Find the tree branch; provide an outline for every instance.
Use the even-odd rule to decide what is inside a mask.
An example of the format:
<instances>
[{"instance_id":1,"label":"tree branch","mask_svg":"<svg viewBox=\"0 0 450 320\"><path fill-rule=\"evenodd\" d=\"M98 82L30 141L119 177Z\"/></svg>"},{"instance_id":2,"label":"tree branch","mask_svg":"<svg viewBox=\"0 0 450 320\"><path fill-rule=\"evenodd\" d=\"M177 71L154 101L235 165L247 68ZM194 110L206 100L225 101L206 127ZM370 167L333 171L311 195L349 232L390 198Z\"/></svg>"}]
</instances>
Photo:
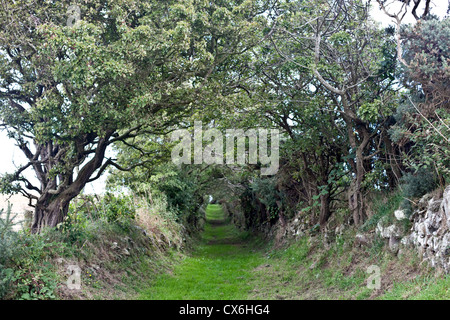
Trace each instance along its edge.
<instances>
[{"instance_id":1,"label":"tree branch","mask_svg":"<svg viewBox=\"0 0 450 320\"><path fill-rule=\"evenodd\" d=\"M109 158L108 159L100 168L96 176L88 180L88 183L92 182L100 178L103 173L110 165L114 167L120 171L128 172L139 166L143 166L147 163L148 163L154 160L154 158L146 160L130 166L131 167L124 168L118 164L113 161L113 159Z\"/></svg>"}]
</instances>

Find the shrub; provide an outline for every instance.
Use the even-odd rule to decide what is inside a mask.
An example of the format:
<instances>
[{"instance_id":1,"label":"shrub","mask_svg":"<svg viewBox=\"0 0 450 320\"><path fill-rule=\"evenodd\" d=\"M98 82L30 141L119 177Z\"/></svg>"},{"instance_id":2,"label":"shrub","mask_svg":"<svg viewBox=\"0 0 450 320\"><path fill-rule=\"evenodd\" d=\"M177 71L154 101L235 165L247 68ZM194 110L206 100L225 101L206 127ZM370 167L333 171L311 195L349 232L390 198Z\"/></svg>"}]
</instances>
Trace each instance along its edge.
<instances>
[{"instance_id":1,"label":"shrub","mask_svg":"<svg viewBox=\"0 0 450 320\"><path fill-rule=\"evenodd\" d=\"M4 297L7 294L11 284L11 279L12 269L7 268L7 264L13 256L15 252L17 240L17 235L12 229L14 223L13 221L14 217L11 212L11 206L8 202L8 206L6 212L2 208L0 211L0 299Z\"/></svg>"},{"instance_id":2,"label":"shrub","mask_svg":"<svg viewBox=\"0 0 450 320\"><path fill-rule=\"evenodd\" d=\"M257 197L259 201L265 205L268 212L270 218L275 218L278 214L279 209L277 201L283 202L283 194L277 189L276 182L277 184L276 178L257 178L251 183L250 187L253 194Z\"/></svg>"},{"instance_id":3,"label":"shrub","mask_svg":"<svg viewBox=\"0 0 450 320\"><path fill-rule=\"evenodd\" d=\"M419 168L416 173L408 173L402 177L401 182L401 188L403 191L403 196L409 199L416 198L420 197L433 190L438 186L438 180L435 173L431 171L423 168Z\"/></svg>"},{"instance_id":4,"label":"shrub","mask_svg":"<svg viewBox=\"0 0 450 320\"><path fill-rule=\"evenodd\" d=\"M73 211L69 211L69 212L63 223L59 224L55 230L60 234L50 231L50 233L53 233L53 237L57 237L61 241L68 244L73 245L77 243L82 243L88 237L88 233L86 229L88 224L88 221L84 215Z\"/></svg>"},{"instance_id":5,"label":"shrub","mask_svg":"<svg viewBox=\"0 0 450 320\"><path fill-rule=\"evenodd\" d=\"M135 206L132 198L128 196L114 196L113 194L107 193L102 200L102 205L103 211L102 213L108 222L116 222L120 224L127 223L128 220L134 220L136 215Z\"/></svg>"},{"instance_id":6,"label":"shrub","mask_svg":"<svg viewBox=\"0 0 450 320\"><path fill-rule=\"evenodd\" d=\"M56 299L55 291L58 285L58 277L54 266L48 262L50 258L61 255L65 247L64 243L54 242L50 242L46 234L40 235L25 235L18 240L17 245L17 249L12 259L13 267L8 274L10 285L11 294L15 299L28 300L43 300Z\"/></svg>"},{"instance_id":7,"label":"shrub","mask_svg":"<svg viewBox=\"0 0 450 320\"><path fill-rule=\"evenodd\" d=\"M9 203L5 214L4 209L0 209L0 265L4 265L7 260L12 256L14 249L14 244L16 240L17 235L12 229L15 223L13 221L14 217L11 212L11 207L12 207Z\"/></svg>"},{"instance_id":8,"label":"shrub","mask_svg":"<svg viewBox=\"0 0 450 320\"><path fill-rule=\"evenodd\" d=\"M49 241L48 234L33 235L15 232L12 228L15 223L12 222L14 218L11 212L11 205L8 205L6 213L0 209L0 300L6 297L14 299L36 300L39 299L54 299L57 286L57 276L52 266L45 262L50 257L61 254L65 247L63 243Z\"/></svg>"},{"instance_id":9,"label":"shrub","mask_svg":"<svg viewBox=\"0 0 450 320\"><path fill-rule=\"evenodd\" d=\"M111 193L108 193L101 197L97 196L85 195L79 197L70 205L69 212L64 222L57 228L66 236L65 240L72 243L85 238L87 234L86 228L95 221L100 220L104 220L109 223L116 224L126 230L128 230L131 224L131 221L135 219L136 215L136 206L132 196L120 195L118 196Z\"/></svg>"}]
</instances>

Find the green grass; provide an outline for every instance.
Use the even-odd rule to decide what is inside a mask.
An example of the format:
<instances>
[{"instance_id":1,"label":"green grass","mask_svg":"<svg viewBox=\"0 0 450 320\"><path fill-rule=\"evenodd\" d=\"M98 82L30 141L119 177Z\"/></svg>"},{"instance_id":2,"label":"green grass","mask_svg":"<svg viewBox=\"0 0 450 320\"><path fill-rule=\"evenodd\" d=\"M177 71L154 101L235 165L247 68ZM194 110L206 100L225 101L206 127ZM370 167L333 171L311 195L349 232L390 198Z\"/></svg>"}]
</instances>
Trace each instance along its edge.
<instances>
[{"instance_id":1,"label":"green grass","mask_svg":"<svg viewBox=\"0 0 450 320\"><path fill-rule=\"evenodd\" d=\"M354 231L338 239L329 247L325 247L318 238L314 242L306 236L285 247L271 247L249 232L242 232L226 220L220 205L209 205L206 211L206 223L201 242L193 253L182 258L174 267L171 272L158 275L152 283L140 291L139 299L162 300L233 300L284 299L288 300L307 299L386 299L390 300L407 299L450 299L450 276L436 278L425 271L416 270L418 262L413 255L400 259L389 254L381 247L374 249L353 248ZM380 266L382 278L386 280L381 291L376 292L366 287L367 267L373 264Z\"/></svg>"},{"instance_id":2,"label":"green grass","mask_svg":"<svg viewBox=\"0 0 450 320\"><path fill-rule=\"evenodd\" d=\"M209 221L213 220L224 221L224 214L221 205L217 204L209 204L206 210L206 219Z\"/></svg>"},{"instance_id":3,"label":"green grass","mask_svg":"<svg viewBox=\"0 0 450 320\"><path fill-rule=\"evenodd\" d=\"M252 290L251 282L254 276L252 270L260 264L264 258L260 252L253 250L255 243L250 234L238 230L226 221L220 205L208 205L206 212L207 221L201 243L195 252L183 259L173 270L170 274L161 275L147 288L141 292L140 299L157 300L238 300L248 299L248 293Z\"/></svg>"},{"instance_id":4,"label":"green grass","mask_svg":"<svg viewBox=\"0 0 450 320\"><path fill-rule=\"evenodd\" d=\"M362 227L362 231L373 230L376 226L379 221L383 220L385 225L395 222L394 211L399 208L401 203L404 199L402 195L399 191L397 191L391 194L382 193L376 194L374 198L371 202L373 207L374 215L367 220Z\"/></svg>"},{"instance_id":5,"label":"green grass","mask_svg":"<svg viewBox=\"0 0 450 320\"><path fill-rule=\"evenodd\" d=\"M406 300L404 299L413 300L450 300L450 276L448 276L437 278L430 276L421 276L411 281L396 283L390 291L379 297L379 299L386 300Z\"/></svg>"},{"instance_id":6,"label":"green grass","mask_svg":"<svg viewBox=\"0 0 450 320\"><path fill-rule=\"evenodd\" d=\"M139 298L153 300L210 300L305 299L367 299L371 293L364 285L367 276L363 270L356 270L350 274L345 275L342 269L351 263L351 256L344 248L345 241L336 243L334 248L326 250L322 247L312 248L308 238L304 237L284 248L270 248L248 232L243 232L237 229L225 219L220 205L209 205L206 211L206 223L201 242L196 250L177 264L171 273L162 274L148 287L141 291ZM335 263L331 260L341 260Z\"/></svg>"},{"instance_id":7,"label":"green grass","mask_svg":"<svg viewBox=\"0 0 450 320\"><path fill-rule=\"evenodd\" d=\"M185 258L175 266L172 272L160 275L149 287L141 291L139 299L160 300L210 300L305 299L311 298L318 299L348 298L357 293L360 299L366 298L369 294L361 287L365 279L365 272L356 272L351 275L344 275L339 268L322 268L328 261L329 252L315 253L311 254L309 241L306 237L285 248L269 248L250 233L240 231L226 221L220 205L209 205L206 211L207 224L202 235L202 241L195 252ZM316 262L314 268L310 268L312 262Z\"/></svg>"}]
</instances>

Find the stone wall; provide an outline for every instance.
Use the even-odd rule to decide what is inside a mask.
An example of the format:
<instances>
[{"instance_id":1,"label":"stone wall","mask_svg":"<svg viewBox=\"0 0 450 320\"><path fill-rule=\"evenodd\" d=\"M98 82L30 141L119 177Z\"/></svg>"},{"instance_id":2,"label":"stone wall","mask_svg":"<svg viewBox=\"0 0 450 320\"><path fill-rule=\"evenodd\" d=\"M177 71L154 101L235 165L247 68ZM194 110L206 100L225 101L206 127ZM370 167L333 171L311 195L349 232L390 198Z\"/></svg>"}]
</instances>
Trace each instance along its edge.
<instances>
[{"instance_id":1,"label":"stone wall","mask_svg":"<svg viewBox=\"0 0 450 320\"><path fill-rule=\"evenodd\" d=\"M415 248L424 260L429 262L432 267L443 269L447 274L450 270L450 185L445 190L442 197L438 198L429 194L422 197L417 205L412 215L408 218L402 210L396 210L395 215L397 222L388 226L383 226L381 222L378 225L376 231L378 235L389 240L389 247L392 251L396 251L403 246ZM409 218L412 223L412 228L404 232L399 226L401 220Z\"/></svg>"},{"instance_id":2,"label":"stone wall","mask_svg":"<svg viewBox=\"0 0 450 320\"><path fill-rule=\"evenodd\" d=\"M404 248L411 248L417 251L418 255L425 261L429 262L432 267L439 268L448 273L450 272L450 185L445 190L442 195L437 195L428 194L422 197L419 202L414 205L414 211L410 216L403 210L396 210L391 218L378 221L375 232L357 233L355 237L354 245L359 246L372 246L375 234L380 238L385 239L388 249L394 254L400 254ZM288 222L287 228L283 228L283 236L289 238L298 238L309 234L311 230L307 222L298 217ZM332 238L341 234L345 226L342 223L332 230L328 230L321 235L323 235L322 242L328 237Z\"/></svg>"}]
</instances>

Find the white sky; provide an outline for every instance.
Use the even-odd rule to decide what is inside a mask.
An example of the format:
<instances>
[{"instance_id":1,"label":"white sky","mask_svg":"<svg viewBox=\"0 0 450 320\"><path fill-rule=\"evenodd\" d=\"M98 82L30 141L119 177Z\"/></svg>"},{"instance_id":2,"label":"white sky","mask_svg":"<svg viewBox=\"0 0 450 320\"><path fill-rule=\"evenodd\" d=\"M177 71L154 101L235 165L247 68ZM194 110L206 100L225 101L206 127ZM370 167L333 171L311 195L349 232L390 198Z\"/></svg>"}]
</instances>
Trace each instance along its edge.
<instances>
[{"instance_id":1,"label":"white sky","mask_svg":"<svg viewBox=\"0 0 450 320\"><path fill-rule=\"evenodd\" d=\"M381 22L382 25L386 27L391 24L394 25L391 18L385 15L383 11L380 10L379 6L375 0L371 0L372 4L372 11L371 13L375 20ZM446 14L449 2L448 0L432 0L431 13L443 18ZM389 5L387 8L389 13L396 13L400 11L401 5L398 0L389 0L385 3ZM410 4L407 13L402 23L407 24L415 22L415 19L411 13L412 7ZM422 3L417 10L417 14L423 13L423 10L425 1L422 1Z\"/></svg>"},{"instance_id":2,"label":"white sky","mask_svg":"<svg viewBox=\"0 0 450 320\"><path fill-rule=\"evenodd\" d=\"M9 139L4 131L0 131L0 146L1 150L0 163L0 174L9 173L13 173L15 170L15 168L27 163L27 159L19 148L15 144L14 140ZM85 188L85 193L100 193L104 191L104 187L106 182L106 173L101 178L89 184ZM28 169L26 173L27 178L33 183L33 181L37 181L32 170ZM39 187L38 183L34 184Z\"/></svg>"},{"instance_id":3,"label":"white sky","mask_svg":"<svg viewBox=\"0 0 450 320\"><path fill-rule=\"evenodd\" d=\"M1 150L0 163L0 175L7 172L10 173L14 172L15 168L14 164L18 165L26 163L26 159L22 152L14 145L14 141L7 138L5 131L0 131L0 146ZM379 21L383 26L387 26L392 23L391 18L386 16L379 8L375 0L372 0L373 6L372 11L372 15L376 21ZM433 0L433 9L430 11L442 18L446 15L448 4L448 0ZM100 179L86 186L85 191L87 193L100 193L104 191L106 176L105 174ZM404 23L414 23L415 21L410 11L405 18ZM399 5L391 5L388 10L394 12L399 11ZM34 180L32 171L30 169L27 176L30 180Z\"/></svg>"}]
</instances>

